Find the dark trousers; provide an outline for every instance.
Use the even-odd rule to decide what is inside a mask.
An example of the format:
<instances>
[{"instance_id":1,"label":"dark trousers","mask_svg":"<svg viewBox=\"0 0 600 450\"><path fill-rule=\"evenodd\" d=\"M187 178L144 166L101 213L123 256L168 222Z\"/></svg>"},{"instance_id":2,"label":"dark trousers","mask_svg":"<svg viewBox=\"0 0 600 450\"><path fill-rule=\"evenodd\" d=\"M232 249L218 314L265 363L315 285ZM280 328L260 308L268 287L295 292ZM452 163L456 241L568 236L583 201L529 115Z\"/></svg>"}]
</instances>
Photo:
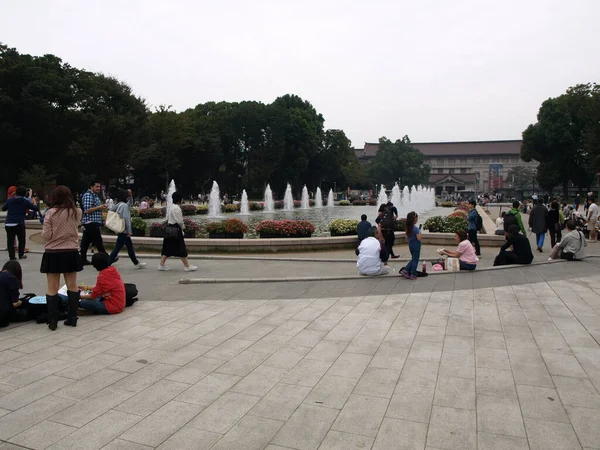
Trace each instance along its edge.
<instances>
[{"instance_id":1,"label":"dark trousers","mask_svg":"<svg viewBox=\"0 0 600 450\"><path fill-rule=\"evenodd\" d=\"M137 258L134 250L132 241L130 236L125 233L119 233L113 250L110 255L109 260L109 264L112 264L115 260L122 247L126 246L129 256L134 265L137 265L139 262Z\"/></svg>"},{"instance_id":2,"label":"dark trousers","mask_svg":"<svg viewBox=\"0 0 600 450\"><path fill-rule=\"evenodd\" d=\"M509 251L501 251L497 257L496 257L494 262L494 266L510 265L517 264L530 264L530 262L527 262L513 252Z\"/></svg>"},{"instance_id":3,"label":"dark trousers","mask_svg":"<svg viewBox=\"0 0 600 450\"><path fill-rule=\"evenodd\" d=\"M469 240L473 245L478 256L480 255L480 246L477 235L477 230L473 229L469 229L468 232L468 238Z\"/></svg>"},{"instance_id":4,"label":"dark trousers","mask_svg":"<svg viewBox=\"0 0 600 450\"><path fill-rule=\"evenodd\" d=\"M382 231L384 239L384 243L388 252L389 256L394 256L393 247L395 240L395 235L393 230L386 229L382 229Z\"/></svg>"},{"instance_id":5,"label":"dark trousers","mask_svg":"<svg viewBox=\"0 0 600 450\"><path fill-rule=\"evenodd\" d=\"M556 230L555 231L554 226L552 226L549 230L550 237L551 243L551 247L552 249L556 245L557 241L560 242L562 238L562 233L560 229Z\"/></svg>"},{"instance_id":6,"label":"dark trousers","mask_svg":"<svg viewBox=\"0 0 600 450\"><path fill-rule=\"evenodd\" d=\"M20 258L24 255L26 238L25 224L20 224L13 226L5 226L5 228L7 239L7 248L9 255L10 259L15 259L15 248L14 250L15 237L17 238L18 244L18 254Z\"/></svg>"},{"instance_id":7,"label":"dark trousers","mask_svg":"<svg viewBox=\"0 0 600 450\"><path fill-rule=\"evenodd\" d=\"M94 222L92 223L84 224L84 230L81 242L81 257L83 260L87 260L87 251L90 245L93 244L99 252L106 253L103 243L100 228L101 224Z\"/></svg>"}]
</instances>

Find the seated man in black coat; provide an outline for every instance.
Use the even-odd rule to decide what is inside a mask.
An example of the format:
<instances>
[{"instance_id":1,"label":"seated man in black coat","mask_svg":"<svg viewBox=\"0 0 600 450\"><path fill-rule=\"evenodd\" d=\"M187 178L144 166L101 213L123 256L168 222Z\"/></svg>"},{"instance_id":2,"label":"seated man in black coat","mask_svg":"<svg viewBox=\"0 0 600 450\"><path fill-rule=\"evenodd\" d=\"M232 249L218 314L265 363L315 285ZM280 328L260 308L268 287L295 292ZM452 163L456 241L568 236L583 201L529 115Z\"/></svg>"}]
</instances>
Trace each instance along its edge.
<instances>
[{"instance_id":1,"label":"seated man in black coat","mask_svg":"<svg viewBox=\"0 0 600 450\"><path fill-rule=\"evenodd\" d=\"M501 248L499 253L494 262L494 266L517 264L530 264L533 260L533 255L529 239L525 236L519 233L520 230L518 225L511 225L508 230L508 234L506 243ZM512 247L512 251L508 251L508 247Z\"/></svg>"}]
</instances>

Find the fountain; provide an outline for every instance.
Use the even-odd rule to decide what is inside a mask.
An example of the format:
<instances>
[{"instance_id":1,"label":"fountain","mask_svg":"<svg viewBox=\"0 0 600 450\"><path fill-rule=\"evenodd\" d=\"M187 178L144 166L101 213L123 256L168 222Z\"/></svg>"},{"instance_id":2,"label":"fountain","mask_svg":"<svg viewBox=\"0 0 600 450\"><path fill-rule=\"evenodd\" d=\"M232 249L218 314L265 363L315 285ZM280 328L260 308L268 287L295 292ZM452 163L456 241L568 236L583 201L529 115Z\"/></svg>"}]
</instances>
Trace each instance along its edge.
<instances>
[{"instance_id":1,"label":"fountain","mask_svg":"<svg viewBox=\"0 0 600 450\"><path fill-rule=\"evenodd\" d=\"M392 192L390 200L397 208L401 206L402 197L399 185L395 182Z\"/></svg>"},{"instance_id":2,"label":"fountain","mask_svg":"<svg viewBox=\"0 0 600 450\"><path fill-rule=\"evenodd\" d=\"M377 206L379 206L388 202L389 201L386 191L385 185L382 184L379 192L377 202Z\"/></svg>"},{"instance_id":3,"label":"fountain","mask_svg":"<svg viewBox=\"0 0 600 450\"><path fill-rule=\"evenodd\" d=\"M249 211L248 196L246 190L244 189L242 193L240 209L240 215L250 215Z\"/></svg>"},{"instance_id":4,"label":"fountain","mask_svg":"<svg viewBox=\"0 0 600 450\"><path fill-rule=\"evenodd\" d=\"M328 195L327 203L327 207L333 207L334 205L334 198L333 191L334 190L330 189Z\"/></svg>"},{"instance_id":5,"label":"fountain","mask_svg":"<svg viewBox=\"0 0 600 450\"><path fill-rule=\"evenodd\" d=\"M284 210L290 211L294 209L294 205L291 186L288 182L286 188L286 190L284 196Z\"/></svg>"},{"instance_id":6,"label":"fountain","mask_svg":"<svg viewBox=\"0 0 600 450\"><path fill-rule=\"evenodd\" d=\"M174 180L171 180L171 181L168 188L167 195L167 206L166 213L168 214L173 204L172 195L176 190L176 186Z\"/></svg>"},{"instance_id":7,"label":"fountain","mask_svg":"<svg viewBox=\"0 0 600 450\"><path fill-rule=\"evenodd\" d=\"M264 212L272 213L275 211L272 191L269 184L267 184L264 195L264 204L263 208Z\"/></svg>"},{"instance_id":8,"label":"fountain","mask_svg":"<svg viewBox=\"0 0 600 450\"><path fill-rule=\"evenodd\" d=\"M221 217L221 205L220 192L219 187L216 181L213 181L213 183L209 197L208 217Z\"/></svg>"},{"instance_id":9,"label":"fountain","mask_svg":"<svg viewBox=\"0 0 600 450\"><path fill-rule=\"evenodd\" d=\"M309 207L309 196L307 188L305 184L302 191L301 202L301 208L304 209L308 209Z\"/></svg>"},{"instance_id":10,"label":"fountain","mask_svg":"<svg viewBox=\"0 0 600 450\"><path fill-rule=\"evenodd\" d=\"M316 188L315 199L315 207L317 208L321 208L323 207L323 203L322 192L319 186Z\"/></svg>"}]
</instances>

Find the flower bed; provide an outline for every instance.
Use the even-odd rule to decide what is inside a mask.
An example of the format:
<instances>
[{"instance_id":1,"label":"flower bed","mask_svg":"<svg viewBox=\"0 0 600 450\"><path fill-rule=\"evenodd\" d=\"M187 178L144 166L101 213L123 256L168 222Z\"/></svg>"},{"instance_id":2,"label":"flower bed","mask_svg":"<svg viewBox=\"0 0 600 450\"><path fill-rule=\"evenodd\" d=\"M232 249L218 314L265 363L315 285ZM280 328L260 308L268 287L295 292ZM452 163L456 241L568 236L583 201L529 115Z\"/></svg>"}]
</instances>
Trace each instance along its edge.
<instances>
[{"instance_id":1,"label":"flower bed","mask_svg":"<svg viewBox=\"0 0 600 450\"><path fill-rule=\"evenodd\" d=\"M184 216L188 216L195 215L198 213L197 208L195 205L189 204L184 204L186 205L181 205L181 209Z\"/></svg>"},{"instance_id":2,"label":"flower bed","mask_svg":"<svg viewBox=\"0 0 600 450\"><path fill-rule=\"evenodd\" d=\"M359 199L356 199L352 201L352 205L355 206L366 206L367 204L367 202L363 200Z\"/></svg>"},{"instance_id":3,"label":"flower bed","mask_svg":"<svg viewBox=\"0 0 600 450\"><path fill-rule=\"evenodd\" d=\"M185 231L184 232L184 237L189 238L195 238L200 233L201 227L198 223L188 218L184 218ZM161 222L153 222L150 226L150 237L164 237L164 231L167 225L166 220Z\"/></svg>"},{"instance_id":4,"label":"flower bed","mask_svg":"<svg viewBox=\"0 0 600 450\"><path fill-rule=\"evenodd\" d=\"M357 235L357 227L360 221L349 219L334 219L328 226L331 236L346 236Z\"/></svg>"},{"instance_id":5,"label":"flower bed","mask_svg":"<svg viewBox=\"0 0 600 450\"><path fill-rule=\"evenodd\" d=\"M132 231L132 235L135 236L141 237L145 236L148 226L147 222L142 219L143 218L137 217L132 217L131 220Z\"/></svg>"},{"instance_id":6,"label":"flower bed","mask_svg":"<svg viewBox=\"0 0 600 450\"><path fill-rule=\"evenodd\" d=\"M466 219L461 217L441 216L434 216L427 219L423 225L423 228L431 232L450 233L454 233L459 230L467 230L467 223Z\"/></svg>"},{"instance_id":7,"label":"flower bed","mask_svg":"<svg viewBox=\"0 0 600 450\"><path fill-rule=\"evenodd\" d=\"M351 205L350 201L346 200L343 200L339 201L338 205L341 206L349 206Z\"/></svg>"},{"instance_id":8,"label":"flower bed","mask_svg":"<svg viewBox=\"0 0 600 450\"><path fill-rule=\"evenodd\" d=\"M262 211L264 208L264 204L261 202L250 202L249 205L249 210L252 211Z\"/></svg>"},{"instance_id":9,"label":"flower bed","mask_svg":"<svg viewBox=\"0 0 600 450\"><path fill-rule=\"evenodd\" d=\"M164 215L163 209L155 208L146 208L148 209L143 209L139 210L139 217L143 219L153 219L163 217Z\"/></svg>"},{"instance_id":10,"label":"flower bed","mask_svg":"<svg viewBox=\"0 0 600 450\"><path fill-rule=\"evenodd\" d=\"M238 212L240 207L238 203L238 205L232 204L227 204L221 207L222 212L227 213L231 213Z\"/></svg>"},{"instance_id":11,"label":"flower bed","mask_svg":"<svg viewBox=\"0 0 600 450\"><path fill-rule=\"evenodd\" d=\"M201 215L205 215L208 214L208 205L200 205L196 207L197 213L197 214Z\"/></svg>"},{"instance_id":12,"label":"flower bed","mask_svg":"<svg viewBox=\"0 0 600 450\"><path fill-rule=\"evenodd\" d=\"M266 220L259 223L256 227L256 231L261 238L290 238L311 237L315 229L313 224L304 220L284 220L278 221Z\"/></svg>"},{"instance_id":13,"label":"flower bed","mask_svg":"<svg viewBox=\"0 0 600 450\"><path fill-rule=\"evenodd\" d=\"M439 206L448 208L456 206L455 205L453 202L449 201L444 201L439 203Z\"/></svg>"},{"instance_id":14,"label":"flower bed","mask_svg":"<svg viewBox=\"0 0 600 450\"><path fill-rule=\"evenodd\" d=\"M209 238L234 238L241 239L248 230L247 224L238 219L228 219L220 222L211 222L206 225L206 229L209 235Z\"/></svg>"}]
</instances>

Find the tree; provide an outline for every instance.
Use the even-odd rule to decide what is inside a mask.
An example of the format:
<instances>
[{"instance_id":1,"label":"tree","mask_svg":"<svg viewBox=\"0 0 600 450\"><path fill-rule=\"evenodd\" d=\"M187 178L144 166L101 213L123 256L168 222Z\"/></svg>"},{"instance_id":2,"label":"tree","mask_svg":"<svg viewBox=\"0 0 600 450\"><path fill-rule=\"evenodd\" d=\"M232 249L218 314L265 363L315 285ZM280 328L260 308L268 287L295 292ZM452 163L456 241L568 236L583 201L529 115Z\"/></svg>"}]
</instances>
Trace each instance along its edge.
<instances>
[{"instance_id":1,"label":"tree","mask_svg":"<svg viewBox=\"0 0 600 450\"><path fill-rule=\"evenodd\" d=\"M45 188L46 183L52 181L56 176L52 174L49 174L44 166L37 164L35 164L29 168L22 171L19 176L19 180L21 184L32 189L33 191L37 193L40 199L44 200Z\"/></svg>"},{"instance_id":2,"label":"tree","mask_svg":"<svg viewBox=\"0 0 600 450\"><path fill-rule=\"evenodd\" d=\"M372 182L377 184L382 183L390 186L397 182L402 186L408 185L409 186L428 183L430 172L430 166L424 163L424 155L417 149L411 146L409 136L405 136L400 140L393 142L384 137L379 139L379 149L375 157L369 165L368 170L369 176Z\"/></svg>"},{"instance_id":3,"label":"tree","mask_svg":"<svg viewBox=\"0 0 600 450\"><path fill-rule=\"evenodd\" d=\"M537 116L538 122L528 126L523 133L521 156L525 161L537 160L542 164L542 179L545 185L556 178L562 184L564 197L568 197L568 187L570 181L581 189L589 185L594 173L598 170L600 161L600 87L594 84L580 84L568 89L566 93L556 98L551 98L543 102Z\"/></svg>"},{"instance_id":4,"label":"tree","mask_svg":"<svg viewBox=\"0 0 600 450\"><path fill-rule=\"evenodd\" d=\"M507 181L512 184L512 188L521 190L529 188L535 183L537 175L537 169L533 167L529 166L522 165L520 166L516 166L512 168L508 172L507 177Z\"/></svg>"}]
</instances>

